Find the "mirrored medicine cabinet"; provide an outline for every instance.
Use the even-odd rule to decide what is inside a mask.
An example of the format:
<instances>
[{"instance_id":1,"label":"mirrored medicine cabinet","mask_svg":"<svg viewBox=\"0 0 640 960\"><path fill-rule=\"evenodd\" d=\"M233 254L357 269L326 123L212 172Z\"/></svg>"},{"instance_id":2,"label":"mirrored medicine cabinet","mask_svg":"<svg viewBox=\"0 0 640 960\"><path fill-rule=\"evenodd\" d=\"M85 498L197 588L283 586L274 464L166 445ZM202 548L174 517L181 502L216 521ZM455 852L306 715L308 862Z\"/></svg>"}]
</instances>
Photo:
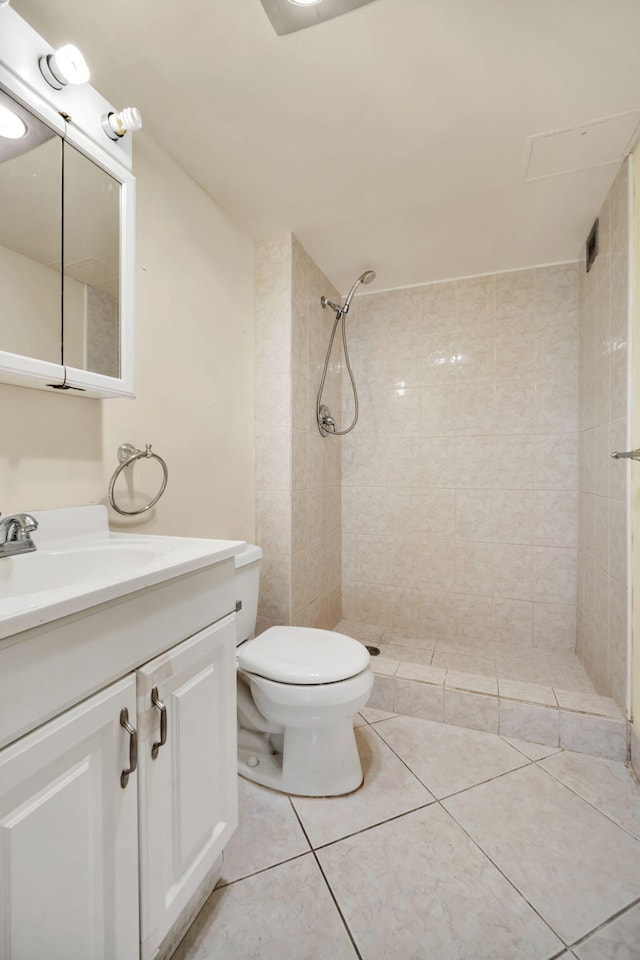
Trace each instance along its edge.
<instances>
[{"instance_id":1,"label":"mirrored medicine cabinet","mask_svg":"<svg viewBox=\"0 0 640 960\"><path fill-rule=\"evenodd\" d=\"M27 107L6 85L7 74L0 70L0 132L3 113L14 126L14 136L0 136L0 381L90 397L132 396L133 298L134 177L127 168L46 103L31 99Z\"/></svg>"}]
</instances>

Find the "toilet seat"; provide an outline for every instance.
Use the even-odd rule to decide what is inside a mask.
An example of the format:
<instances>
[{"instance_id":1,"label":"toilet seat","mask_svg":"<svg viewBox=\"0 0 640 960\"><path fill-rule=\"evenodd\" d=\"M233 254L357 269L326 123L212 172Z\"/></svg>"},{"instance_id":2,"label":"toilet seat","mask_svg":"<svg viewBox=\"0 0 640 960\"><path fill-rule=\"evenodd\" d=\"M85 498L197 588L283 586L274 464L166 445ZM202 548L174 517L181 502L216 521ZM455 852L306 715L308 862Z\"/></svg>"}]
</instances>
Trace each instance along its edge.
<instances>
[{"instance_id":1,"label":"toilet seat","mask_svg":"<svg viewBox=\"0 0 640 960\"><path fill-rule=\"evenodd\" d=\"M286 626L276 626L268 629L256 638L245 642L237 650L238 666L242 671L277 682L298 685L315 685L340 682L352 678L367 668L370 658L366 647L350 637L327 630Z\"/></svg>"}]
</instances>

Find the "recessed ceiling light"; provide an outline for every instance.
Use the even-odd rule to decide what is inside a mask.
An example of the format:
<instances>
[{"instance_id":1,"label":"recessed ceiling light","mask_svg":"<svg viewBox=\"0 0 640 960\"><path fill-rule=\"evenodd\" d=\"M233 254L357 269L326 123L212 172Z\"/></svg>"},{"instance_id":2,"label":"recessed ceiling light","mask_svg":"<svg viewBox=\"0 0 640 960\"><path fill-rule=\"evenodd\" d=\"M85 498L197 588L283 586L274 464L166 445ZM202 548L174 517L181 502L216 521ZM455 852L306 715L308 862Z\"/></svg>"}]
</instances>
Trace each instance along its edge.
<instances>
[{"instance_id":1,"label":"recessed ceiling light","mask_svg":"<svg viewBox=\"0 0 640 960\"><path fill-rule=\"evenodd\" d=\"M25 136L27 132L27 127L23 120L8 108L0 103L0 136L9 139L19 139Z\"/></svg>"},{"instance_id":2,"label":"recessed ceiling light","mask_svg":"<svg viewBox=\"0 0 640 960\"><path fill-rule=\"evenodd\" d=\"M310 27L350 12L373 2L373 0L260 0L263 7L277 34L284 35Z\"/></svg>"}]
</instances>

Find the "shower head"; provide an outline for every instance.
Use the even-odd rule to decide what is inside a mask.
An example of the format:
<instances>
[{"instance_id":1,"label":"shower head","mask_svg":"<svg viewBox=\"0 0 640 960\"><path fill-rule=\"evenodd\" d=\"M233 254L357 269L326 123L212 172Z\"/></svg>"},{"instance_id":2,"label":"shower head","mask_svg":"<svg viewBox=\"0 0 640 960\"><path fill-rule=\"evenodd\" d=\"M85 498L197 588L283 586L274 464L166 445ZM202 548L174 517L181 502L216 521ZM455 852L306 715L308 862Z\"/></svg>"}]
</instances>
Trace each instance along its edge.
<instances>
[{"instance_id":1,"label":"shower head","mask_svg":"<svg viewBox=\"0 0 640 960\"><path fill-rule=\"evenodd\" d=\"M343 313L347 313L349 309L353 296L357 288L361 284L369 284L375 279L376 273L372 270L367 270L360 275L353 285L347 296L343 309Z\"/></svg>"},{"instance_id":2,"label":"shower head","mask_svg":"<svg viewBox=\"0 0 640 960\"><path fill-rule=\"evenodd\" d=\"M337 315L345 315L348 311L354 294L359 284L369 284L375 279L376 273L372 270L367 270L360 275L353 285L345 300L344 304L341 306L332 302L322 295L321 300L321 304L323 308L328 306L332 308Z\"/></svg>"}]
</instances>

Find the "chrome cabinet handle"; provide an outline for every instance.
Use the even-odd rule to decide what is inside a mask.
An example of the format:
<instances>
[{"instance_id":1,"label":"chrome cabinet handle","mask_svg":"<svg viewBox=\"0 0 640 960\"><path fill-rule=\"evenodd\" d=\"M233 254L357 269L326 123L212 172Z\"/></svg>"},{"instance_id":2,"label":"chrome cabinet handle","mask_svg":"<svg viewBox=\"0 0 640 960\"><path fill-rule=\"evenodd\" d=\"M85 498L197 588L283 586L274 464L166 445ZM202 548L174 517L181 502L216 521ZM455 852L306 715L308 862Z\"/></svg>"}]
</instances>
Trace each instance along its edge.
<instances>
[{"instance_id":1,"label":"chrome cabinet handle","mask_svg":"<svg viewBox=\"0 0 640 960\"><path fill-rule=\"evenodd\" d=\"M165 704L160 698L158 688L154 687L151 693L151 702L160 712L160 740L153 743L151 753L152 759L155 760L158 755L160 747L166 743L167 739L167 712Z\"/></svg>"},{"instance_id":2,"label":"chrome cabinet handle","mask_svg":"<svg viewBox=\"0 0 640 960\"><path fill-rule=\"evenodd\" d=\"M122 708L120 715L120 724L130 736L129 753L129 769L122 770L120 780L122 789L126 788L130 774L136 771L137 765L137 731L129 722L128 708Z\"/></svg>"},{"instance_id":3,"label":"chrome cabinet handle","mask_svg":"<svg viewBox=\"0 0 640 960\"><path fill-rule=\"evenodd\" d=\"M625 459L640 460L640 449L635 449L635 450L624 452L620 452L616 451L611 454L612 458L617 459Z\"/></svg>"}]
</instances>

